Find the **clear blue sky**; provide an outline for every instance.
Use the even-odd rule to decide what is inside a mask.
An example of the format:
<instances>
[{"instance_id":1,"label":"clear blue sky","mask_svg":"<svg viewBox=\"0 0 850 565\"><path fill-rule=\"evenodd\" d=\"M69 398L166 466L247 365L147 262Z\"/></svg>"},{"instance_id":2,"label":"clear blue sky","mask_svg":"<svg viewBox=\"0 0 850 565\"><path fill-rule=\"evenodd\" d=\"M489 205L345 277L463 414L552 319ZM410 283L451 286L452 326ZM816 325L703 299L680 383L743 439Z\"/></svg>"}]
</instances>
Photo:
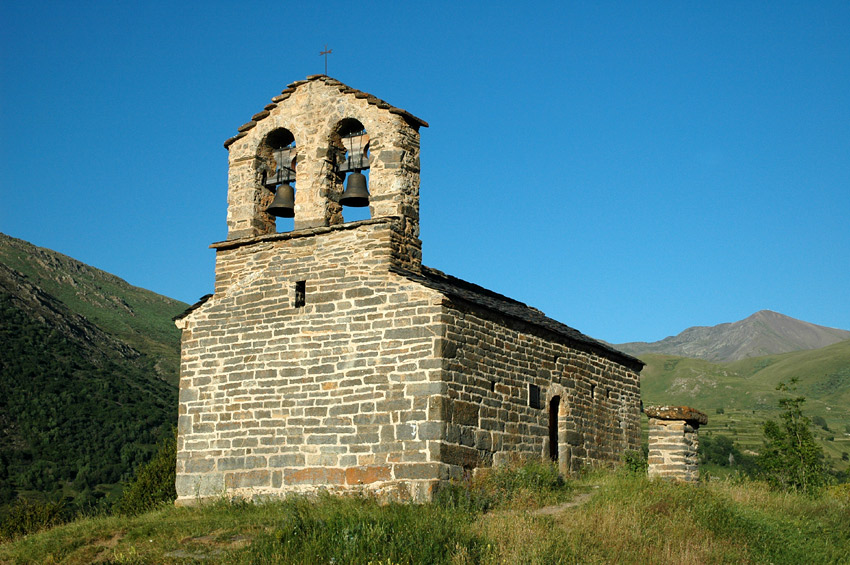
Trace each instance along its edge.
<instances>
[{"instance_id":1,"label":"clear blue sky","mask_svg":"<svg viewBox=\"0 0 850 565\"><path fill-rule=\"evenodd\" d=\"M225 238L227 152L221 144L290 82L323 72L322 47L333 49L327 74L412 112L432 125L422 131L421 232L425 263L528 303L591 336L614 342L660 339L690 326L732 322L764 308L827 326L850 329L850 2L539 2L358 3L354 2L38 2L5 0L0 5L0 231L61 252L119 276L134 284L190 303L213 289L214 252L207 245Z\"/></svg>"}]
</instances>

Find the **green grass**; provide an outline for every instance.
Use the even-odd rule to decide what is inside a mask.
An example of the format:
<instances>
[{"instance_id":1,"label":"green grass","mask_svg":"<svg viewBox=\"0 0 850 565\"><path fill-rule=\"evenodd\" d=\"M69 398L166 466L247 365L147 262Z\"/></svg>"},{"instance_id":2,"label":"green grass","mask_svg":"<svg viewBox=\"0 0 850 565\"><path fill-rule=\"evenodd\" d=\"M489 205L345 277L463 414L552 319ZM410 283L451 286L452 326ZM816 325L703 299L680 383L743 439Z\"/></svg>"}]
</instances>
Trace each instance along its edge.
<instances>
[{"instance_id":1,"label":"green grass","mask_svg":"<svg viewBox=\"0 0 850 565\"><path fill-rule=\"evenodd\" d=\"M522 467L498 477L481 475L457 485L451 496L438 503L422 505L381 504L370 498L324 496L312 499L298 497L262 504L221 501L194 508L167 507L135 517L91 517L0 545L0 563L190 563L488 563L841 563L850 553L850 490L834 488L818 498L771 492L761 483L721 481L692 485L667 484L620 472L592 473L579 480L550 482L548 473ZM587 503L546 514L535 512L540 504L560 503L579 493L592 493ZM465 500L487 497L488 505L456 503L465 491Z\"/></svg>"}]
</instances>

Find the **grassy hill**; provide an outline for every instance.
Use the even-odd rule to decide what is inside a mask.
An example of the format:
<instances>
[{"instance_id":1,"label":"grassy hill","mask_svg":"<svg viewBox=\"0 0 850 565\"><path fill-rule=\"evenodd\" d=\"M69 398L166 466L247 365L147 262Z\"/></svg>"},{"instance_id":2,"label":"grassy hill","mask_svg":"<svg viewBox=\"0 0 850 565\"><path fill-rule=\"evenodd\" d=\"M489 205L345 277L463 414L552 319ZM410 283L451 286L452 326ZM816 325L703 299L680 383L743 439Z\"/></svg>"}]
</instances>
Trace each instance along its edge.
<instances>
[{"instance_id":1,"label":"grassy hill","mask_svg":"<svg viewBox=\"0 0 850 565\"><path fill-rule=\"evenodd\" d=\"M850 341L844 341L823 348L747 359L726 363L714 363L704 360L647 353L639 357L647 364L642 373L642 393L644 404L686 404L709 414L709 425L702 429L706 434L721 433L729 435L744 448L757 449L761 444L761 422L778 414L778 399L785 395L775 389L779 382L789 382L792 377L799 378L798 393L808 398L803 410L809 418L821 417L829 429L815 428L816 435L835 467L842 469L847 468L847 462L841 460L842 453L850 451Z\"/></svg>"},{"instance_id":2,"label":"grassy hill","mask_svg":"<svg viewBox=\"0 0 850 565\"><path fill-rule=\"evenodd\" d=\"M167 508L135 517L108 516L83 519L0 545L1 563L252 563L427 564L566 563L677 563L683 565L709 563L843 563L850 554L850 498L846 490L834 489L818 499L795 494L770 492L758 483L713 482L696 486L656 482L623 473L594 473L572 483L554 483L543 474L521 470L517 473L503 473L494 480L479 477L452 489L434 505L381 505L369 498L327 496L312 500L296 497L268 504L222 501L196 508Z\"/></svg>"}]
</instances>

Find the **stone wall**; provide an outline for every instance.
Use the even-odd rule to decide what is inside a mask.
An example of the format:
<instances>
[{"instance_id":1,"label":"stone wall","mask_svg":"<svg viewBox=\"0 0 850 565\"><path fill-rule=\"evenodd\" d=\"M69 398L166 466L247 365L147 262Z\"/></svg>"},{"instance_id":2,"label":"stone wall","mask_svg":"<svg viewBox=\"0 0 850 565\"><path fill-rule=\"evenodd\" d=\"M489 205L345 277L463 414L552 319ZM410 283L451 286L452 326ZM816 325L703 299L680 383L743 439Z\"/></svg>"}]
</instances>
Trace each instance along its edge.
<instances>
[{"instance_id":1,"label":"stone wall","mask_svg":"<svg viewBox=\"0 0 850 565\"><path fill-rule=\"evenodd\" d=\"M573 472L589 465L605 465L617 462L624 451L640 449L640 394L638 373L589 350L567 342L562 336L474 305L455 300L448 303L443 319L447 326L441 346L447 394L443 408L446 420L446 439L441 445L440 460L452 465L453 476L459 469L500 464L513 457L548 458L556 455L563 472ZM554 398L557 404L553 409L557 415L556 432L550 435L550 410ZM539 389L539 404L530 403L530 384ZM558 438L557 455L551 449L549 436Z\"/></svg>"},{"instance_id":2,"label":"stone wall","mask_svg":"<svg viewBox=\"0 0 850 565\"><path fill-rule=\"evenodd\" d=\"M440 332L441 298L437 293L387 271L394 253L394 220L377 220L218 244L215 296L178 322L183 329L177 475L178 504L223 494L247 496L280 494L284 492L358 487L393 490L395 498L422 497L417 488L429 493L432 468L422 466L431 460L434 421L428 411L430 397L441 390L436 344ZM305 281L305 306L295 307L296 282Z\"/></svg>"},{"instance_id":3,"label":"stone wall","mask_svg":"<svg viewBox=\"0 0 850 565\"><path fill-rule=\"evenodd\" d=\"M659 407L646 407L645 412L649 418L649 432L648 475L674 481L695 482L699 481L698 458L698 430L700 426L707 424L707 415L690 407L680 406L661 406Z\"/></svg>"}]
</instances>

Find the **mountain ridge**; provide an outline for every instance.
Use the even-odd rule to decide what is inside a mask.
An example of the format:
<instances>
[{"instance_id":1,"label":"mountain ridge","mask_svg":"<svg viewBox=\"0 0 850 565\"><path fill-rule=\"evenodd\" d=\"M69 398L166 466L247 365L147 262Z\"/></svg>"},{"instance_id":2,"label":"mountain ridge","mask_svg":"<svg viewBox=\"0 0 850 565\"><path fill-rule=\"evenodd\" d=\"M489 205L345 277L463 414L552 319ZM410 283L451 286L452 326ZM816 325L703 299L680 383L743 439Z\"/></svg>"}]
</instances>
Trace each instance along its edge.
<instances>
[{"instance_id":1,"label":"mountain ridge","mask_svg":"<svg viewBox=\"0 0 850 565\"><path fill-rule=\"evenodd\" d=\"M179 366L179 345L180 333L170 319L187 308L187 304L135 286L112 274L55 251L0 233L0 263L18 274L14 276L7 273L6 279L15 278L51 297L107 334L154 361L153 365L159 377L173 385L177 385Z\"/></svg>"},{"instance_id":2,"label":"mountain ridge","mask_svg":"<svg viewBox=\"0 0 850 565\"><path fill-rule=\"evenodd\" d=\"M718 362L730 362L748 358L822 348L850 338L850 331L821 326L800 320L769 310L761 310L742 320L710 326L692 326L677 334L655 342L630 342L614 345L617 349L635 356L649 353L671 355Z\"/></svg>"}]
</instances>

